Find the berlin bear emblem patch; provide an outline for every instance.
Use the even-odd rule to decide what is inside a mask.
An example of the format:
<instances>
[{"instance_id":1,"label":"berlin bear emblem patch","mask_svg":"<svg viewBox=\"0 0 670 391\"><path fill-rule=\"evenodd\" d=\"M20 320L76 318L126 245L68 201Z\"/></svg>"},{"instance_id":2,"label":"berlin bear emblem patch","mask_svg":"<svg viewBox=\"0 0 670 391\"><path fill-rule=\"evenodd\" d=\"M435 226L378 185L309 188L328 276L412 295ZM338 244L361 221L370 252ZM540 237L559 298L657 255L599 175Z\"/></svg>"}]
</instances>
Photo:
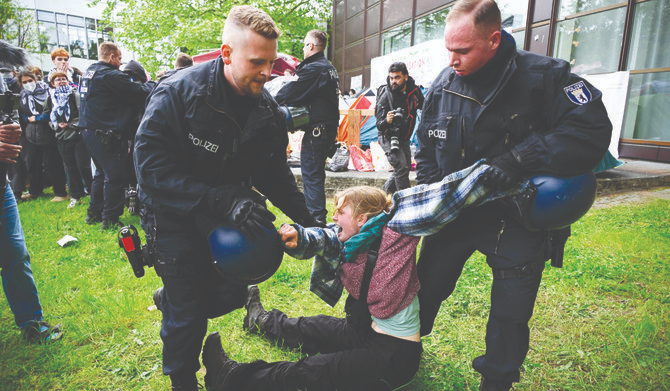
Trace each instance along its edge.
<instances>
[{"instance_id":1,"label":"berlin bear emblem patch","mask_svg":"<svg viewBox=\"0 0 670 391\"><path fill-rule=\"evenodd\" d=\"M592 95L586 85L583 81L579 81L579 82L563 88L569 99L574 103L578 105L583 105L591 101Z\"/></svg>"}]
</instances>

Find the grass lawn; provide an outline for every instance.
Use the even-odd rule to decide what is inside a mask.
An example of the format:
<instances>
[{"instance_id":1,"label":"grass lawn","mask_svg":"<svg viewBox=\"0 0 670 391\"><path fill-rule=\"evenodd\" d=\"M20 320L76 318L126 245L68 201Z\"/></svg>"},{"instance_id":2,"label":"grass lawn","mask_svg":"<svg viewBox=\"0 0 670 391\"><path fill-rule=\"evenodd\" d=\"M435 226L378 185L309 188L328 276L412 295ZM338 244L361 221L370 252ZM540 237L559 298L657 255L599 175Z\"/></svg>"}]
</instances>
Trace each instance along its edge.
<instances>
[{"instance_id":1,"label":"grass lawn","mask_svg":"<svg viewBox=\"0 0 670 391\"><path fill-rule=\"evenodd\" d=\"M546 268L531 325L531 348L522 370L522 382L516 385L516 390L670 390L670 345L667 338L670 323L670 201L658 201L593 210L573 227L573 235L567 244L564 269ZM169 390L169 379L161 372L160 312L153 307L152 294L162 283L152 270L138 280L117 244L116 231L101 232L99 227L84 224L87 202L69 211L65 203L51 203L50 195L18 205L46 321L61 324L65 334L62 340L50 345L29 345L22 340L4 296L0 292L0 390ZM484 335L489 306L490 271L480 254L468 262L453 297L443 303L433 334L423 339L424 353L420 370L407 390L478 390L479 375L469 366L473 358L484 353ZM286 257L279 271L260 287L265 308L279 308L292 316L324 314L343 315L343 300L332 309L308 291L310 263ZM224 347L235 360L297 360L302 354L276 347L261 337L242 331L243 309L220 318L209 321L209 331L219 330L225 335ZM55 242L68 233L79 240L75 245L61 249ZM139 218L123 215L121 221L139 226ZM290 221L274 209L279 215L277 224Z\"/></svg>"}]
</instances>

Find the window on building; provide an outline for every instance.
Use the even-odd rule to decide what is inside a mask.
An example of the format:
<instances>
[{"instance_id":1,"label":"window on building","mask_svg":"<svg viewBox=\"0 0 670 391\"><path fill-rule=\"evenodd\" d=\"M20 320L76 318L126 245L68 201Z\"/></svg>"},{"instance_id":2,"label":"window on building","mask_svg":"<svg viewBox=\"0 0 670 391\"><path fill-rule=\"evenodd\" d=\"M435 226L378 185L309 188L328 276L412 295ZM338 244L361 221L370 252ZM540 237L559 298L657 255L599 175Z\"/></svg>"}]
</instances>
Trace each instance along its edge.
<instances>
[{"instance_id":1,"label":"window on building","mask_svg":"<svg viewBox=\"0 0 670 391\"><path fill-rule=\"evenodd\" d=\"M595 11L606 8L611 8L610 6L617 4L626 5L626 2L621 0L561 0L558 9L558 20L570 17L572 15L583 13L589 11Z\"/></svg>"},{"instance_id":2,"label":"window on building","mask_svg":"<svg viewBox=\"0 0 670 391\"><path fill-rule=\"evenodd\" d=\"M503 29L514 37L518 49L523 49L528 8L528 0L497 0L496 2L501 12L501 23Z\"/></svg>"},{"instance_id":3,"label":"window on building","mask_svg":"<svg viewBox=\"0 0 670 391\"><path fill-rule=\"evenodd\" d=\"M629 80L629 91L621 138L636 139L670 142L670 133L667 125L670 121L670 63L670 0L652 0L635 4L634 16L627 62L627 69L633 71Z\"/></svg>"},{"instance_id":4,"label":"window on building","mask_svg":"<svg viewBox=\"0 0 670 391\"><path fill-rule=\"evenodd\" d=\"M654 72L656 73L630 74L628 97L621 138L636 139L670 142L670 133L667 128L670 121L670 86L670 72Z\"/></svg>"},{"instance_id":5,"label":"window on building","mask_svg":"<svg viewBox=\"0 0 670 391\"><path fill-rule=\"evenodd\" d=\"M45 22L39 21L39 47L41 52L50 52L58 46L58 37L55 23L49 22Z\"/></svg>"},{"instance_id":6,"label":"window on building","mask_svg":"<svg viewBox=\"0 0 670 391\"><path fill-rule=\"evenodd\" d=\"M444 37L445 19L451 7L443 9L420 18L415 21L414 45L424 42L437 39L443 39Z\"/></svg>"},{"instance_id":7,"label":"window on building","mask_svg":"<svg viewBox=\"0 0 670 391\"><path fill-rule=\"evenodd\" d=\"M87 44L88 58L96 60L98 59L97 53L98 43L98 33L97 33L95 20L93 19L86 18L87 34Z\"/></svg>"},{"instance_id":8,"label":"window on building","mask_svg":"<svg viewBox=\"0 0 670 391\"><path fill-rule=\"evenodd\" d=\"M411 22L409 22L391 29L382 34L381 55L385 55L390 53L410 46L411 44Z\"/></svg>"},{"instance_id":9,"label":"window on building","mask_svg":"<svg viewBox=\"0 0 670 391\"><path fill-rule=\"evenodd\" d=\"M70 26L69 31L69 35L70 41L69 46L70 48L69 52L72 57L87 58L88 56L86 33L84 27L78 27Z\"/></svg>"},{"instance_id":10,"label":"window on building","mask_svg":"<svg viewBox=\"0 0 670 391\"><path fill-rule=\"evenodd\" d=\"M69 44L68 30L67 25L63 24L57 24L58 42L59 47L67 48Z\"/></svg>"},{"instance_id":11,"label":"window on building","mask_svg":"<svg viewBox=\"0 0 670 391\"><path fill-rule=\"evenodd\" d=\"M38 10L37 13L38 21L53 22L55 22L55 16L53 12L44 11Z\"/></svg>"},{"instance_id":12,"label":"window on building","mask_svg":"<svg viewBox=\"0 0 670 391\"><path fill-rule=\"evenodd\" d=\"M624 2L624 6L582 16L571 16L557 23L556 34L553 56L567 61L571 64L573 72L579 74L591 74L617 71L622 43L626 9ZM586 0L585 4L591 3Z\"/></svg>"},{"instance_id":13,"label":"window on building","mask_svg":"<svg viewBox=\"0 0 670 391\"><path fill-rule=\"evenodd\" d=\"M628 59L627 69L634 70L670 67L670 0L653 0L636 4L635 8Z\"/></svg>"}]
</instances>

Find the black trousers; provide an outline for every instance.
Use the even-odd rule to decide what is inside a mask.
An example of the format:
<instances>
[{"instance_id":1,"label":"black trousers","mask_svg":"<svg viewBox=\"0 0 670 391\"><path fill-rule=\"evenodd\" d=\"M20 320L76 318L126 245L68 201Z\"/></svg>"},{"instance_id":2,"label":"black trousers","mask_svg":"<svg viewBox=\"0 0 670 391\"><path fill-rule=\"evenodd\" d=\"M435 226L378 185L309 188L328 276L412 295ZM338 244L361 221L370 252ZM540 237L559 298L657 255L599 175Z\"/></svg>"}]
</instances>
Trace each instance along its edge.
<instances>
[{"instance_id":1,"label":"black trousers","mask_svg":"<svg viewBox=\"0 0 670 391\"><path fill-rule=\"evenodd\" d=\"M418 295L420 303L421 335L430 334L442 302L452 294L466 262L474 252L478 251L485 255L488 265L495 269L510 269L548 258L545 254L546 236L542 231L536 232L528 231L519 223L508 217L493 202L469 211L465 211L455 220L447 225L439 232L424 239L417 266L418 275L421 285ZM486 333L486 353L473 361L473 368L487 378L496 381L519 382L519 369L525 359L529 346L529 332L528 323L532 315L542 273L538 272L524 277L500 280L494 278L491 290L491 306Z\"/></svg>"},{"instance_id":2,"label":"black trousers","mask_svg":"<svg viewBox=\"0 0 670 391\"><path fill-rule=\"evenodd\" d=\"M296 362L277 362L269 363L260 360L250 363L240 364L228 377L223 389L230 390L256 390L273 391L316 390L320 391L339 390L358 390L362 391L393 390L411 381L418 369L423 344L376 333L371 329L362 330L349 327L344 319L321 315L312 317L288 318L284 313L275 309L270 312L269 318L265 324L265 335L273 341L283 341L284 346L295 349L301 348L303 352L311 355Z\"/></svg>"},{"instance_id":3,"label":"black trousers","mask_svg":"<svg viewBox=\"0 0 670 391\"><path fill-rule=\"evenodd\" d=\"M84 186L91 192L92 184L91 157L81 135L77 135L72 138L67 140L57 140L58 148L66 168L69 188L71 197L75 199L79 199L85 196L85 191Z\"/></svg>"},{"instance_id":4,"label":"black trousers","mask_svg":"<svg viewBox=\"0 0 670 391\"><path fill-rule=\"evenodd\" d=\"M66 178L62 160L57 145L56 138L43 145L38 145L28 141L21 152L26 154L26 162L29 181L30 179L30 194L36 196L43 194L43 190L45 186L44 182L43 171L45 171L51 183L55 195L64 197L67 196L66 186Z\"/></svg>"},{"instance_id":5,"label":"black trousers","mask_svg":"<svg viewBox=\"0 0 670 391\"><path fill-rule=\"evenodd\" d=\"M103 219L116 220L123 214L125 199L125 189L128 185L127 166L127 160L131 158L128 151L127 142L120 141L112 147L103 146L102 139L94 131L86 129L82 131L82 136L93 160L96 170L90 190L90 201L87 213L92 216L101 215Z\"/></svg>"}]
</instances>

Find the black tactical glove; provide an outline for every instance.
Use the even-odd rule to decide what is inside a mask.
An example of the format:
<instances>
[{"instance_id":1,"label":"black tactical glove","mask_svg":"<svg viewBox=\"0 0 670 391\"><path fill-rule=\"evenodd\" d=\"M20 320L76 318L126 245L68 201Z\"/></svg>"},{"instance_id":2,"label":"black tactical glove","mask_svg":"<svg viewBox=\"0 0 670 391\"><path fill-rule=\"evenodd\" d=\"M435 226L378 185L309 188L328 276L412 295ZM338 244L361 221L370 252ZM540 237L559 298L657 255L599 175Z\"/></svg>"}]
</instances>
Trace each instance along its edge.
<instances>
[{"instance_id":1,"label":"black tactical glove","mask_svg":"<svg viewBox=\"0 0 670 391\"><path fill-rule=\"evenodd\" d=\"M496 190L506 190L508 189L521 180L523 171L521 164L515 157L512 152L508 152L493 159L489 169L483 174L483 184L487 187Z\"/></svg>"},{"instance_id":2,"label":"black tactical glove","mask_svg":"<svg viewBox=\"0 0 670 391\"><path fill-rule=\"evenodd\" d=\"M328 227L325 222L323 222L310 215L310 217L306 219L304 223L300 225L304 227L313 227L324 228L328 228Z\"/></svg>"},{"instance_id":3,"label":"black tactical glove","mask_svg":"<svg viewBox=\"0 0 670 391\"><path fill-rule=\"evenodd\" d=\"M217 218L229 221L232 225L239 229L244 236L251 240L255 240L264 236L267 234L263 227L269 230L275 230L273 223L276 217L265 207L265 198L258 193L243 186L237 185L226 185L216 189L210 203L212 211Z\"/></svg>"}]
</instances>

